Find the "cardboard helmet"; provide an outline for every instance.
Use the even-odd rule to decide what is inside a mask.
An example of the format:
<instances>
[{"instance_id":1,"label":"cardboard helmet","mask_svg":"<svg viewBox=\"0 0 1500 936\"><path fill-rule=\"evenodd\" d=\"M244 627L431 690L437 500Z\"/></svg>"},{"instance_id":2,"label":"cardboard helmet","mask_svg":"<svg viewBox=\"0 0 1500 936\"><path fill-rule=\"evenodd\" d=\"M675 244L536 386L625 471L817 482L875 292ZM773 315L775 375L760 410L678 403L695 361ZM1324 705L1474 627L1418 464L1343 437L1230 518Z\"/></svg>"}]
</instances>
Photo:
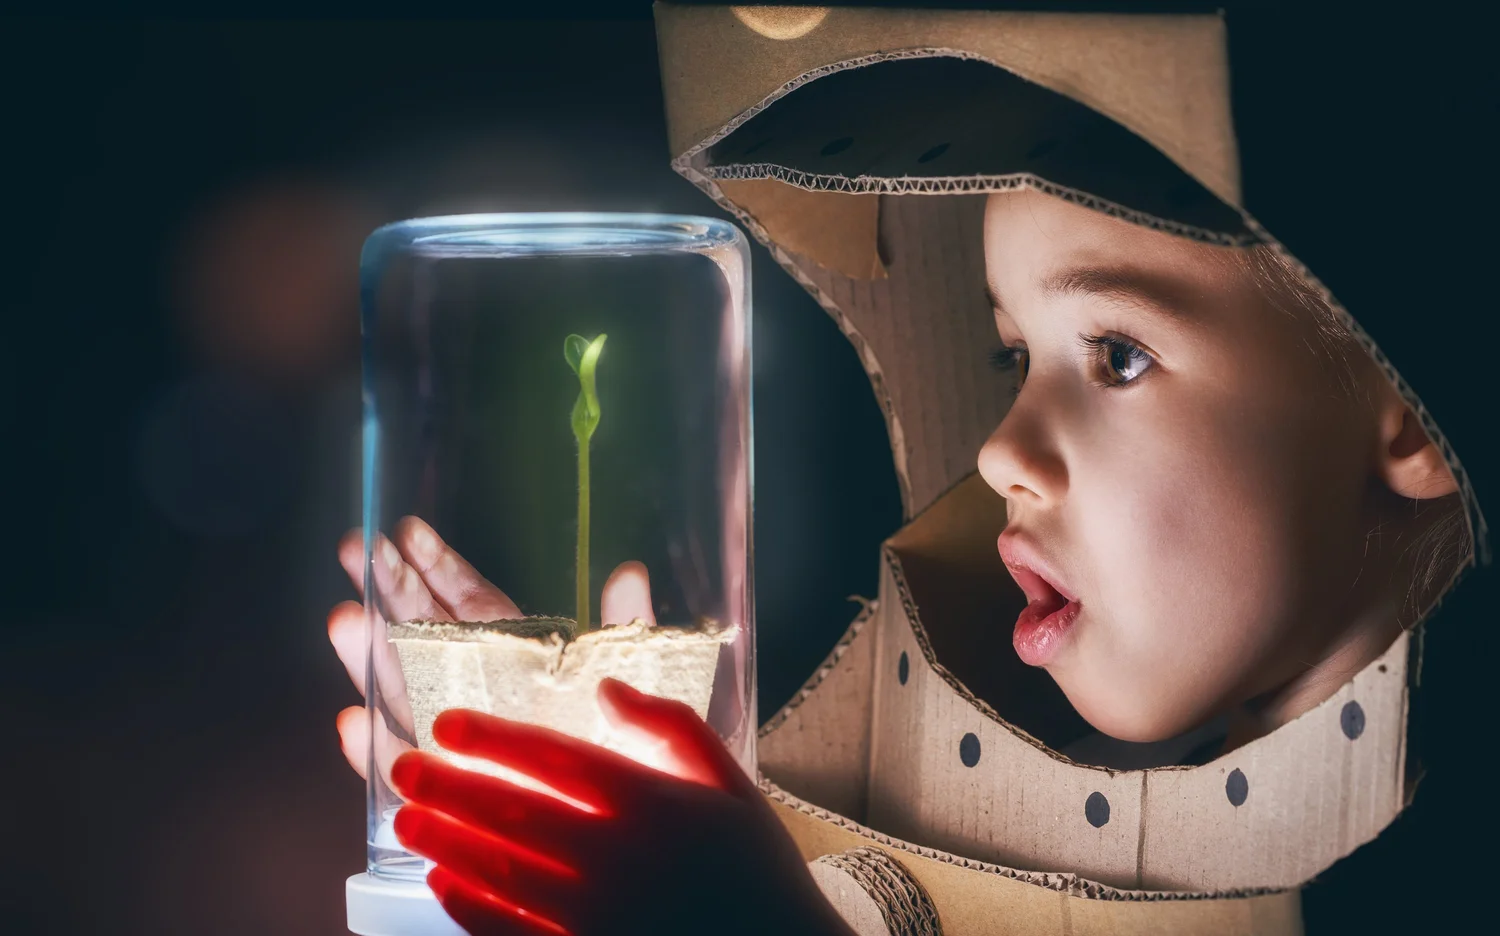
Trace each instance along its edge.
<instances>
[{"instance_id":1,"label":"cardboard helmet","mask_svg":"<svg viewBox=\"0 0 1500 936\"><path fill-rule=\"evenodd\" d=\"M1477 432L1456 415L1477 384L1453 383L1421 345L1399 372L1387 354L1420 283L1371 282L1368 265L1395 261L1400 245L1379 238L1357 252L1297 219L1311 197L1354 227L1373 215L1353 181L1303 153L1259 151L1279 184L1258 191L1258 216L1245 207L1225 21L1218 15L1138 15L656 5L673 167L740 221L836 321L859 355L886 420L906 523L884 546L879 591L798 695L762 727L759 756L766 787L829 893L870 932L1286 932L1299 930L1298 888L1385 829L1411 800L1419 774L1407 739L1421 640L1408 630L1322 704L1264 737L1202 765L1120 769L1079 763L1059 751L1088 730L1044 673L1021 665L999 628L974 626L1024 602L994 553L1005 504L976 474L976 453L1004 416L1011 397L997 391L984 351L996 341L985 285L982 225L987 194L1026 187L1174 236L1225 246L1265 245L1283 257L1336 312L1413 409L1455 475L1475 561L1488 559L1487 530L1473 481Z\"/></svg>"}]
</instances>

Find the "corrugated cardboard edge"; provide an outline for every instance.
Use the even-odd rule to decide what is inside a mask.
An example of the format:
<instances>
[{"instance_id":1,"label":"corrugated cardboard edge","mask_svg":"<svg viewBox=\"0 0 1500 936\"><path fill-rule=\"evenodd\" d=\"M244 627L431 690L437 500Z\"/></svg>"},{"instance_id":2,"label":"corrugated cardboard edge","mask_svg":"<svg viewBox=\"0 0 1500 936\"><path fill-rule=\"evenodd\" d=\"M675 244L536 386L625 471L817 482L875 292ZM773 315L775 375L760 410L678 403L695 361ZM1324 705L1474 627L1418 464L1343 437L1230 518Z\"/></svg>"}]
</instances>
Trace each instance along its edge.
<instances>
[{"instance_id":1,"label":"corrugated cardboard edge","mask_svg":"<svg viewBox=\"0 0 1500 936\"><path fill-rule=\"evenodd\" d=\"M906 524L882 544L882 562L888 576L888 584L894 591L893 600L886 599L885 609L893 615L898 606L902 617L895 624L909 629L927 665L956 695L986 718L998 724L1011 734L1050 758L1084 769L1113 773L1104 768L1078 764L1050 748L1032 735L1007 721L988 703L973 694L949 669L939 662L906 580L896 543L921 516ZM945 500L968 484L985 483L976 471L954 484L924 509L922 517L940 508Z\"/></svg>"},{"instance_id":2,"label":"corrugated cardboard edge","mask_svg":"<svg viewBox=\"0 0 1500 936\"><path fill-rule=\"evenodd\" d=\"M877 659L893 656L900 644L914 645L910 685L896 686L889 663L878 665L872 685L872 761L866 818L891 832L959 851L1009 863L1024 859L1007 853L1041 827L1048 835L1022 850L1042 867L1086 868L1112 885L1213 892L1239 886L1286 888L1300 885L1379 834L1404 808L1407 719L1411 687L1411 634L1404 634L1328 699L1280 730L1203 765L1124 772L1075 762L1008 721L939 662L902 569L897 533L885 544ZM1027 798L1026 807L1083 824L1083 797L1092 789L1104 792L1114 811L1107 828L1138 828L1129 838L1046 844L1059 833L1012 811L1001 788L967 795L971 766L959 766L950 747L965 730L977 733L986 757L999 756L1006 772L1038 771L1052 778L1037 799ZM1291 853L1265 837L1288 821L1282 816L1327 817L1330 841ZM905 704L938 721L936 737L911 739L897 722L884 727L882 711L900 713L895 693L919 696ZM1277 806L1269 813L1234 804L1223 817L1225 775L1243 766L1253 797L1271 794ZM987 815L994 828L1011 830L997 843L967 835L960 809ZM1251 865L1210 871L1215 847L1236 848ZM1358 701L1361 741L1339 734L1341 708ZM1291 742L1304 748L1290 777L1276 768L1277 752ZM963 803L929 803L909 790L946 790ZM937 501L938 505L980 479L973 474ZM946 688L934 697L918 665ZM906 766L915 758L931 765L913 775ZM1197 837L1179 841L1183 828L1197 829ZM894 742L904 751L888 755L883 747Z\"/></svg>"},{"instance_id":3,"label":"corrugated cardboard edge","mask_svg":"<svg viewBox=\"0 0 1500 936\"><path fill-rule=\"evenodd\" d=\"M883 279L887 273L879 251L879 194L848 195L840 192L792 187L772 177L747 176L734 179L719 177L719 190L745 212L754 217L767 234L790 251L814 259L820 266L853 279Z\"/></svg>"},{"instance_id":4,"label":"corrugated cardboard edge","mask_svg":"<svg viewBox=\"0 0 1500 936\"><path fill-rule=\"evenodd\" d=\"M1334 312L1416 416L1428 437L1439 450L1453 474L1463 504L1473 546L1469 559L1457 568L1438 592L1439 597L1409 629L1410 648L1407 673L1408 689L1404 702L1403 723L1409 719L1412 697L1420 690L1426 623L1438 610L1446 596L1451 594L1469 570L1492 562L1487 521L1480 507L1469 476L1455 450L1419 397L1356 319L1317 276L1244 209L1239 209L1246 226L1264 244L1283 258ZM1412 739L1404 735L1399 765L1404 770L1402 799L1396 815L1411 805L1425 773Z\"/></svg>"},{"instance_id":5,"label":"corrugated cardboard edge","mask_svg":"<svg viewBox=\"0 0 1500 936\"><path fill-rule=\"evenodd\" d=\"M818 857L809 863L809 869L825 894L860 936L942 936L940 917L937 909L923 887L897 859L879 848L861 846L832 855Z\"/></svg>"},{"instance_id":6,"label":"corrugated cardboard edge","mask_svg":"<svg viewBox=\"0 0 1500 936\"><path fill-rule=\"evenodd\" d=\"M1164 15L831 8L815 29L786 42L760 36L726 7L684 7L659 2L654 4L672 152L680 158L691 158L800 85L851 66L903 56L928 56L933 51L984 61L1082 103L1148 141L1229 205L1240 204L1238 152L1228 101L1227 37L1222 17L1212 14ZM736 66L756 70L753 84L734 72ZM1180 95L1164 105L1161 88L1171 86Z\"/></svg>"},{"instance_id":7,"label":"corrugated cardboard edge","mask_svg":"<svg viewBox=\"0 0 1500 936\"><path fill-rule=\"evenodd\" d=\"M822 174L790 169L770 163L739 164L715 167L690 163L688 167L698 176L718 183L775 180L792 187L812 192L847 194L853 196L877 194L924 195L983 194L1029 188L1137 225L1217 246L1249 246L1259 242L1255 236L1227 234L1175 221L1130 208L1078 189L1056 184L1034 174L1025 172L993 175L953 176L850 177L834 174ZM738 198L734 199L760 218L757 198ZM811 253L796 246L798 238L785 241L796 253ZM860 275L830 264L821 264L853 276ZM674 169L685 175L685 171L674 161ZM778 225L766 225L768 231Z\"/></svg>"},{"instance_id":8,"label":"corrugated cardboard edge","mask_svg":"<svg viewBox=\"0 0 1500 936\"><path fill-rule=\"evenodd\" d=\"M1328 752L1329 777L1309 784L1274 769L1279 732L1204 766L1123 772L1074 762L1006 720L937 661L901 567L896 534L885 545L880 600L869 604L807 683L761 730L762 772L781 789L851 822L874 822L890 836L927 842L933 854L984 856L968 859L998 866L1097 868L1101 886L1204 895L1293 888L1375 836L1404 806L1411 788L1402 784L1413 639L1403 637L1326 702L1298 720L1296 734L1310 757L1330 742L1342 749ZM953 759L948 775L955 792L911 813L911 797L898 794L913 781L903 775L915 756L930 764L920 772L928 786L954 755L950 744L965 730L979 733L987 763L1061 774L1056 786L1020 814L1010 814L1001 788L969 789L976 779ZM1035 852L1038 863L1024 864L1034 845L1008 857L991 853L984 837L970 842L944 817L946 809L979 810L1023 841L1039 828L1052 838L1061 832L1031 812L1057 823L1083 822L1083 801L1089 790L1103 790L1115 810L1106 829L1086 830L1110 839L1093 845L1081 840L1059 852L1042 842ZM1281 856L1278 815L1315 816L1331 809L1328 847ZM904 731L899 721L883 726L902 694L940 724L935 738L899 741L902 751L884 752ZM1257 860L1250 873L1205 873L1214 863L1199 851L1239 847ZM1248 775L1254 813L1244 813L1237 802L1223 818L1226 775L1239 767ZM1371 721L1360 744L1339 734L1340 709L1356 699ZM1182 809L1197 815L1203 834L1194 847L1173 842ZM911 649L910 684L896 682L898 644ZM934 677L949 703L927 698ZM1353 794L1340 794L1358 775L1370 775ZM1245 832L1236 824L1246 817L1257 823ZM868 750L869 763L858 763L860 750ZM1384 743L1391 756L1376 755Z\"/></svg>"},{"instance_id":9,"label":"corrugated cardboard edge","mask_svg":"<svg viewBox=\"0 0 1500 936\"><path fill-rule=\"evenodd\" d=\"M1427 435L1442 454L1445 461L1452 471L1465 508L1475 549L1469 561L1457 570L1440 592L1444 596L1450 593L1467 570L1481 563L1487 565L1492 561L1487 522L1480 508L1469 477L1456 452L1412 387L1403 379L1394 366L1355 318L1320 280L1283 245L1278 241L1245 210L1239 209L1246 226L1262 242L1284 259L1338 316L1378 368L1413 411ZM1439 606L1436 602L1423 617L1424 622Z\"/></svg>"},{"instance_id":10,"label":"corrugated cardboard edge","mask_svg":"<svg viewBox=\"0 0 1500 936\"><path fill-rule=\"evenodd\" d=\"M728 198L715 182L691 167L674 163L674 168L710 196L717 205L740 221L769 252L775 261L817 301L849 341L869 378L878 404L885 419L903 508L903 516L910 517L912 510L912 494L907 463L905 433L886 387L884 370L866 340L839 306L803 269L795 257L777 243L755 217Z\"/></svg>"},{"instance_id":11,"label":"corrugated cardboard edge","mask_svg":"<svg viewBox=\"0 0 1500 936\"><path fill-rule=\"evenodd\" d=\"M825 659L795 696L761 727L758 737L758 758L761 771L836 812L855 817L864 817L870 759L871 697L874 645L871 623L879 605L861 598L864 607Z\"/></svg>"},{"instance_id":12,"label":"corrugated cardboard edge","mask_svg":"<svg viewBox=\"0 0 1500 936\"><path fill-rule=\"evenodd\" d=\"M1025 934L1205 933L1286 935L1301 933L1299 890L1250 890L1204 894L1117 889L1067 874L1027 872L956 856L896 839L797 798L762 777L761 788L807 861L853 848L879 846L899 862L922 885L938 909L945 936Z\"/></svg>"}]
</instances>

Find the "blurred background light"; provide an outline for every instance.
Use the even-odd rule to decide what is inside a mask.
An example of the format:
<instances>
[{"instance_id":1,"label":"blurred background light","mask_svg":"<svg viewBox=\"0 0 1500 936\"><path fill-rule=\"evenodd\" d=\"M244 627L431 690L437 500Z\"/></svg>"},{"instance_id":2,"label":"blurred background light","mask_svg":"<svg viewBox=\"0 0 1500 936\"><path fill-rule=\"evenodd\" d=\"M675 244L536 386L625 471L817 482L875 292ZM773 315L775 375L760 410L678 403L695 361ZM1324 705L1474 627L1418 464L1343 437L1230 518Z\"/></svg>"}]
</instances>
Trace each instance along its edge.
<instances>
[{"instance_id":1,"label":"blurred background light","mask_svg":"<svg viewBox=\"0 0 1500 936\"><path fill-rule=\"evenodd\" d=\"M183 337L201 366L247 372L270 382L304 385L347 354L358 338L357 281L347 273L356 265L363 239L380 218L372 206L324 181L272 177L210 197L183 226L172 267L172 288Z\"/></svg>"}]
</instances>

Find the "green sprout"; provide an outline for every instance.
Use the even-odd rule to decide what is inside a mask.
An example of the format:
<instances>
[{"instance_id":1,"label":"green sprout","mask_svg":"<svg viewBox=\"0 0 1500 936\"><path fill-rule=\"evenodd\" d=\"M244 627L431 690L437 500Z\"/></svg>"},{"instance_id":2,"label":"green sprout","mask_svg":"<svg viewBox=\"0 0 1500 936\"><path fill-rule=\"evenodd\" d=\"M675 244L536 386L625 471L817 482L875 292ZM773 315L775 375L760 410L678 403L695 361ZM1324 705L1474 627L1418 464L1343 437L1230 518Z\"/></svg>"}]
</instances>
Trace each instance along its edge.
<instances>
[{"instance_id":1,"label":"green sprout","mask_svg":"<svg viewBox=\"0 0 1500 936\"><path fill-rule=\"evenodd\" d=\"M590 596L588 575L590 510L589 481L589 442L600 420L601 412L596 390L595 373L598 360L607 336L601 334L592 342L574 333L565 340L564 357L579 379L582 388L571 414L571 426L578 443L578 515L576 565L576 581L577 627L580 634L589 631Z\"/></svg>"}]
</instances>

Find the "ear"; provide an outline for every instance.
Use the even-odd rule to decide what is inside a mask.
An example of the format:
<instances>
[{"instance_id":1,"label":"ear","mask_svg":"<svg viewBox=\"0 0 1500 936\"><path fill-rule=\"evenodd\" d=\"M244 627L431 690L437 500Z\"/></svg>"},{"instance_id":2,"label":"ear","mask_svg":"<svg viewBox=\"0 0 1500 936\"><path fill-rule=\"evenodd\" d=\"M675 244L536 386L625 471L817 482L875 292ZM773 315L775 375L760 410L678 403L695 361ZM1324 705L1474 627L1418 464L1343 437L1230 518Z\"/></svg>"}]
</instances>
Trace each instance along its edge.
<instances>
[{"instance_id":1,"label":"ear","mask_svg":"<svg viewBox=\"0 0 1500 936\"><path fill-rule=\"evenodd\" d=\"M1411 408L1393 394L1383 407L1380 416L1380 448L1377 458L1377 470L1388 487L1399 496L1417 500L1441 497L1456 492L1457 486L1453 474L1435 444L1430 440Z\"/></svg>"}]
</instances>

